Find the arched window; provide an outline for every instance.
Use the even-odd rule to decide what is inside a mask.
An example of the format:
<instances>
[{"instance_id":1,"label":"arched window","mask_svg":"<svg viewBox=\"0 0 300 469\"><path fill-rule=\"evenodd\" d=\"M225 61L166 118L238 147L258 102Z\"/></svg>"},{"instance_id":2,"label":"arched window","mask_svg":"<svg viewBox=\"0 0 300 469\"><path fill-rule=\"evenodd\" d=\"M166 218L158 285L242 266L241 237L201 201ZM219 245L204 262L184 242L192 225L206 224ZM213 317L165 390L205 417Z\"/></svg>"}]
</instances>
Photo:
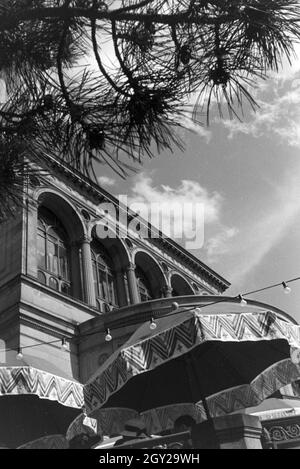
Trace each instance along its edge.
<instances>
[{"instance_id":1,"label":"arched window","mask_svg":"<svg viewBox=\"0 0 300 469\"><path fill-rule=\"evenodd\" d=\"M70 294L71 287L69 265L69 252L68 237L63 226L56 216L49 210L44 207L40 207L38 214L38 233L37 252L38 278L40 282L55 290L66 294Z\"/></svg>"},{"instance_id":2,"label":"arched window","mask_svg":"<svg viewBox=\"0 0 300 469\"><path fill-rule=\"evenodd\" d=\"M117 298L116 290L115 275L112 262L110 258L106 252L103 248L100 243L94 241L91 246L92 254L93 273L94 279L94 286L96 294L97 299L100 300L100 306L102 306L102 303L117 306L118 303ZM104 310L106 308L101 308Z\"/></svg>"},{"instance_id":3,"label":"arched window","mask_svg":"<svg viewBox=\"0 0 300 469\"><path fill-rule=\"evenodd\" d=\"M140 301L143 302L149 301L154 298L151 289L150 283L147 278L143 271L143 270L138 267L136 269L136 276L139 294L140 296Z\"/></svg>"},{"instance_id":4,"label":"arched window","mask_svg":"<svg viewBox=\"0 0 300 469\"><path fill-rule=\"evenodd\" d=\"M174 274L176 275L173 275L171 280L171 284L173 291L172 296L176 297L179 296L187 296L194 295L194 292L191 286L186 279L180 276L181 275Z\"/></svg>"}]
</instances>

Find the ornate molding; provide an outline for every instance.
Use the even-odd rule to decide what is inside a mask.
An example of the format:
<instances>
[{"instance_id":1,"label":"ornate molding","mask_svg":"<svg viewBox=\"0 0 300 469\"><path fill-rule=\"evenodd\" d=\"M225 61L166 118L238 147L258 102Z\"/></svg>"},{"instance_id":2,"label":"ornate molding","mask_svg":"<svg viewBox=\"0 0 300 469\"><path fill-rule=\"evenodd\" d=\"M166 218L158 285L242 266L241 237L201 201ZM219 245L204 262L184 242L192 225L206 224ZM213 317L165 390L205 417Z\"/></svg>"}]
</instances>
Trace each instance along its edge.
<instances>
[{"instance_id":1,"label":"ornate molding","mask_svg":"<svg viewBox=\"0 0 300 469\"><path fill-rule=\"evenodd\" d=\"M294 439L300 439L300 425L295 423L294 424L283 426L278 426L278 425L271 427L268 428L269 433L272 440L277 442L293 440Z\"/></svg>"},{"instance_id":2,"label":"ornate molding","mask_svg":"<svg viewBox=\"0 0 300 469\"><path fill-rule=\"evenodd\" d=\"M197 278L209 288L213 288L219 292L224 292L231 284L198 259L184 249L173 240L161 237L154 239L151 243L143 242L146 245L151 246L151 250L158 250L165 257L171 259L184 270L188 271L193 277L200 276ZM72 181L76 187L76 190L80 189L92 196L99 201L106 201L118 206L118 201L115 197L104 190L73 168L51 157L51 161L46 161L46 165L56 169L57 175L62 174L68 179ZM85 199L85 204L91 209L89 201ZM74 189L67 186L68 191L74 193ZM95 209L96 202L91 202ZM48 181L51 175L47 176ZM79 191L79 196L81 195Z\"/></svg>"}]
</instances>

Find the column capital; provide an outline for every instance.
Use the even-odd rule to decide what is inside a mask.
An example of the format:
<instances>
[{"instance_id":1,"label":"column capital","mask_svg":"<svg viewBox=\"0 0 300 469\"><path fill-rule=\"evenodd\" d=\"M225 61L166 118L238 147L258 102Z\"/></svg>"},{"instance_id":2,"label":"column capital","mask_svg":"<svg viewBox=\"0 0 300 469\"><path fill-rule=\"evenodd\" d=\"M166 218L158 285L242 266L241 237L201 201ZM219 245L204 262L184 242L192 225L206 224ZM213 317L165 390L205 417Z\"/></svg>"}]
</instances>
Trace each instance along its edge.
<instances>
[{"instance_id":1,"label":"column capital","mask_svg":"<svg viewBox=\"0 0 300 469\"><path fill-rule=\"evenodd\" d=\"M136 269L136 264L132 262L131 262L125 267L127 268L125 268L127 272L130 271L135 271Z\"/></svg>"},{"instance_id":2,"label":"column capital","mask_svg":"<svg viewBox=\"0 0 300 469\"><path fill-rule=\"evenodd\" d=\"M79 241L80 244L91 244L91 243L93 239L92 237L85 234L85 235L82 236Z\"/></svg>"},{"instance_id":3,"label":"column capital","mask_svg":"<svg viewBox=\"0 0 300 469\"><path fill-rule=\"evenodd\" d=\"M164 294L166 298L168 298L172 297L173 289L170 285L166 285L162 287L162 293Z\"/></svg>"},{"instance_id":4,"label":"column capital","mask_svg":"<svg viewBox=\"0 0 300 469\"><path fill-rule=\"evenodd\" d=\"M127 275L128 281L128 286L129 290L130 300L132 304L135 304L140 302L140 298L138 289L136 276L135 273L135 268L136 268L135 264L130 262L126 268Z\"/></svg>"}]
</instances>

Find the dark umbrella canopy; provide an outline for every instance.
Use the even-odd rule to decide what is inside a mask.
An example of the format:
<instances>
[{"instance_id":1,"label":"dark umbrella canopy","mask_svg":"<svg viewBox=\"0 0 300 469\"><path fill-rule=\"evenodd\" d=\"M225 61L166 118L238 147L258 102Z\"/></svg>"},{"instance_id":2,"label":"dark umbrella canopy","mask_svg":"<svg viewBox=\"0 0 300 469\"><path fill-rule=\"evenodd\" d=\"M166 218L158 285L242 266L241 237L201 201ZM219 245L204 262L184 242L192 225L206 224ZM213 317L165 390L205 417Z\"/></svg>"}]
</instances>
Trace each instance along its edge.
<instances>
[{"instance_id":1,"label":"dark umbrella canopy","mask_svg":"<svg viewBox=\"0 0 300 469\"><path fill-rule=\"evenodd\" d=\"M215 416L257 404L283 386L299 378L300 374L300 367L290 361L290 345L300 348L300 328L282 320L268 312L225 315L220 314L202 315L195 311L161 319L155 331L150 331L149 324L143 325L124 346L107 361L84 387L85 403L88 411L91 415L97 408L119 406L132 408L140 412L159 407L182 403L209 404L206 413Z\"/></svg>"},{"instance_id":2,"label":"dark umbrella canopy","mask_svg":"<svg viewBox=\"0 0 300 469\"><path fill-rule=\"evenodd\" d=\"M158 407L185 402L191 402L196 403L206 397L217 393L225 389L239 386L243 384L251 383L261 372L276 363L288 358L291 349L285 340L276 340L271 343L267 342L224 343L220 342L206 343L191 352L178 357L173 360L163 364L151 371L138 375L107 400L105 407L123 406L133 408L139 412L143 412L153 407L154 401Z\"/></svg>"},{"instance_id":3,"label":"dark umbrella canopy","mask_svg":"<svg viewBox=\"0 0 300 469\"><path fill-rule=\"evenodd\" d=\"M83 394L82 385L52 363L38 357L25 354L18 360L16 351L8 351L0 357L0 441L10 447L15 448L26 443L48 435L65 434L71 422L81 413L83 404Z\"/></svg>"},{"instance_id":4,"label":"dark umbrella canopy","mask_svg":"<svg viewBox=\"0 0 300 469\"><path fill-rule=\"evenodd\" d=\"M68 427L72 421L81 411L78 409L66 407L54 402L48 400L40 399L36 396L30 395L23 395L19 396L4 396L0 397L0 441L5 443L9 448L16 448L26 443L48 435L66 434Z\"/></svg>"}]
</instances>

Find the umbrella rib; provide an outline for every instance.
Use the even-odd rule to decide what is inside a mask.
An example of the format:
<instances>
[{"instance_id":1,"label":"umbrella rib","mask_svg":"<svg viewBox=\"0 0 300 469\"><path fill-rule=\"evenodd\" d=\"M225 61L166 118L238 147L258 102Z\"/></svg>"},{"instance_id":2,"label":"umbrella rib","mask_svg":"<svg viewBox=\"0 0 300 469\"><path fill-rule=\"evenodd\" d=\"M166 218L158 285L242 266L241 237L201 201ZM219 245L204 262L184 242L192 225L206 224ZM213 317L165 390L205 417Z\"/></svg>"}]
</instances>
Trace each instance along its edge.
<instances>
[{"instance_id":1,"label":"umbrella rib","mask_svg":"<svg viewBox=\"0 0 300 469\"><path fill-rule=\"evenodd\" d=\"M197 368L194 357L193 358L190 354L186 354L185 358L187 363L187 373L190 384L190 387L193 394L194 387L193 389L192 375L194 375L197 382L200 398L202 401L203 405L207 418L207 420L212 420L212 418L205 395L203 394L202 385L199 378ZM194 399L197 403L198 397L198 396Z\"/></svg>"}]
</instances>

